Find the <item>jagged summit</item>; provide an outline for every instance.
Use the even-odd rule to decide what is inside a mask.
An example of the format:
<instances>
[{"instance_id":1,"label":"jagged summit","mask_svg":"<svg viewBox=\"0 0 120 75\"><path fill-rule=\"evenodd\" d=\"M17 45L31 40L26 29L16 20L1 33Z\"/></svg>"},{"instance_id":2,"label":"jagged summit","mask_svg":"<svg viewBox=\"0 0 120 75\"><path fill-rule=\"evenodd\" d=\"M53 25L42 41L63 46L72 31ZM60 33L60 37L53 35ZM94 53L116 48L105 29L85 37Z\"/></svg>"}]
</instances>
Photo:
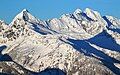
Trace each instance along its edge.
<instances>
[{"instance_id":1,"label":"jagged summit","mask_svg":"<svg viewBox=\"0 0 120 75\"><path fill-rule=\"evenodd\" d=\"M26 9L23 9L22 12L30 12Z\"/></svg>"},{"instance_id":2,"label":"jagged summit","mask_svg":"<svg viewBox=\"0 0 120 75\"><path fill-rule=\"evenodd\" d=\"M29 12L28 11L27 9L23 9L15 18L23 18L23 15L25 17L26 16L27 17Z\"/></svg>"},{"instance_id":3,"label":"jagged summit","mask_svg":"<svg viewBox=\"0 0 120 75\"><path fill-rule=\"evenodd\" d=\"M53 34L56 33L67 35L67 36L75 38L77 37L78 39L82 37L83 37L83 39L92 37L97 34L98 34L104 30L102 29L107 29L105 28L107 24L103 17L98 12L93 10L89 8L86 8L85 11L79 10L81 9L76 9L74 13L73 11L73 14L65 14L60 17L62 18L57 19L57 18L46 21L40 20L35 17L32 15L30 13L27 9L23 9L13 20L10 25L12 26L15 25L15 27L19 27L20 29L21 25L24 29L25 26L23 25L27 25L28 27L29 28L41 33L41 32L43 33L47 31L48 34L51 33ZM74 35L78 35L79 36L74 36ZM77 34L80 33L79 35ZM84 36L85 35L87 36Z\"/></svg>"},{"instance_id":4,"label":"jagged summit","mask_svg":"<svg viewBox=\"0 0 120 75\"><path fill-rule=\"evenodd\" d=\"M27 9L23 9L22 14L23 12L23 18L26 22L27 21L29 20L28 11Z\"/></svg>"},{"instance_id":5,"label":"jagged summit","mask_svg":"<svg viewBox=\"0 0 120 75\"><path fill-rule=\"evenodd\" d=\"M33 16L31 15L27 9L23 9L18 15L16 15L12 22L11 21L10 25L13 25L15 21L20 21L18 22L23 21L35 22L39 19L37 19Z\"/></svg>"},{"instance_id":6,"label":"jagged summit","mask_svg":"<svg viewBox=\"0 0 120 75\"><path fill-rule=\"evenodd\" d=\"M93 10L89 8L86 8L84 12L85 12L88 17L96 21L97 20L101 17L100 13L98 13L98 12Z\"/></svg>"},{"instance_id":7,"label":"jagged summit","mask_svg":"<svg viewBox=\"0 0 120 75\"><path fill-rule=\"evenodd\" d=\"M89 8L86 8L85 11L88 12L93 12L95 11Z\"/></svg>"},{"instance_id":8,"label":"jagged summit","mask_svg":"<svg viewBox=\"0 0 120 75\"><path fill-rule=\"evenodd\" d=\"M77 14L82 12L82 10L78 8L79 9L76 9L74 13Z\"/></svg>"}]
</instances>

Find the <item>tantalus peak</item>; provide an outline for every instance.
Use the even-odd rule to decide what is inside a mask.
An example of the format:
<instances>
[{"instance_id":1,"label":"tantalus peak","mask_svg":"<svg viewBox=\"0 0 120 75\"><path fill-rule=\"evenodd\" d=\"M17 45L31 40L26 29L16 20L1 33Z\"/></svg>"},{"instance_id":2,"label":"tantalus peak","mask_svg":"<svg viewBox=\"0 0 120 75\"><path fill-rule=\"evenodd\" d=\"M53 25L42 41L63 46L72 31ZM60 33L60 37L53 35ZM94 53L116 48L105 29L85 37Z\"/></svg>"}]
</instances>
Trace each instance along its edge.
<instances>
[{"instance_id":1,"label":"tantalus peak","mask_svg":"<svg viewBox=\"0 0 120 75\"><path fill-rule=\"evenodd\" d=\"M100 13L89 8L87 8L83 11L79 9L78 9L74 12L70 14L65 14L63 15L59 18L54 18L49 20L43 21L45 20L40 20L30 14L30 12L26 9L22 10L13 20L10 25L10 28L8 24L7 26L9 27L4 27L5 23L0 21L0 50L1 52L0 57L0 61L5 60L4 62L0 62L0 72L3 71L1 72L15 73L15 75L31 75L38 74L42 75L40 71L49 71L50 75L53 74L57 74L62 71L63 74L59 74L62 75L91 75L95 74L102 75L119 75L120 73L120 41L120 20L111 16L104 16L100 15ZM6 67L8 67L7 69L6 71ZM55 73L54 71L50 70L55 70Z\"/></svg>"},{"instance_id":2,"label":"tantalus peak","mask_svg":"<svg viewBox=\"0 0 120 75\"><path fill-rule=\"evenodd\" d=\"M85 11L83 11L82 10L78 8L78 9L75 10L75 12L73 14L74 14L74 17L79 17L80 18L80 17L84 17L87 18L89 20L91 19L91 20L95 20L96 22L97 20L101 20L101 19L103 16L101 16L100 13L89 8L86 8ZM13 21L19 18L24 19L26 22L27 20L36 20L36 17L33 16L32 14L30 14L30 12L27 9L23 9L18 15L16 15L16 17L13 19ZM69 14L66 14L64 15L65 16L65 15L69 15ZM76 14L80 14L76 16ZM69 17L71 17L69 16ZM79 16L81 16L79 17Z\"/></svg>"},{"instance_id":3,"label":"tantalus peak","mask_svg":"<svg viewBox=\"0 0 120 75\"><path fill-rule=\"evenodd\" d=\"M38 19L30 14L30 13L27 9L23 9L13 20L10 25L14 25L17 24L15 25L23 24L27 22L29 22L26 24L31 25L31 28L39 32L48 31L46 32L52 34L56 33L68 35L73 38L77 36L72 35L74 34L73 33L76 35L78 35L79 32L79 36L84 36L85 33L86 37L83 38L83 39L92 37L98 34L104 30L105 28L106 30L106 26L111 26L107 24L109 22L101 16L100 13L89 8L86 8L85 11L79 10L81 9L76 9L74 13L73 11L73 14L65 14L63 15L59 18L54 18L50 20L45 21L43 20ZM114 28L114 25L113 26Z\"/></svg>"},{"instance_id":4,"label":"tantalus peak","mask_svg":"<svg viewBox=\"0 0 120 75\"><path fill-rule=\"evenodd\" d=\"M87 16L92 17L93 17L93 19L95 18L92 16L97 16L97 14L100 14L98 12L93 10L89 8L86 8L84 12L84 14L85 12ZM15 17L19 18L28 17L32 16L27 9L24 9ZM78 8L79 9L76 9L74 13L78 14L76 13L82 13L83 11Z\"/></svg>"}]
</instances>

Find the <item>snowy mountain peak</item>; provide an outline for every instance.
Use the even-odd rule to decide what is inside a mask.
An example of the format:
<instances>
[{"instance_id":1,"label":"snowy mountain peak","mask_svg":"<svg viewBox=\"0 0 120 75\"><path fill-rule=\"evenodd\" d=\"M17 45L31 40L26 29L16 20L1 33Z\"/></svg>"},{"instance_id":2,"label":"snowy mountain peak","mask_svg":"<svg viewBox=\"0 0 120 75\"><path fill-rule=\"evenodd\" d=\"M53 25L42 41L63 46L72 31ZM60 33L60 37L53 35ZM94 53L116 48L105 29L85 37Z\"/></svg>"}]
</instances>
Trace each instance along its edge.
<instances>
[{"instance_id":1,"label":"snowy mountain peak","mask_svg":"<svg viewBox=\"0 0 120 75\"><path fill-rule=\"evenodd\" d=\"M84 12L85 12L88 17L96 21L97 20L102 16L98 13L98 12L93 10L89 8L86 8Z\"/></svg>"},{"instance_id":2,"label":"snowy mountain peak","mask_svg":"<svg viewBox=\"0 0 120 75\"><path fill-rule=\"evenodd\" d=\"M93 10L89 8L86 8L85 11L88 12L93 12Z\"/></svg>"},{"instance_id":3,"label":"snowy mountain peak","mask_svg":"<svg viewBox=\"0 0 120 75\"><path fill-rule=\"evenodd\" d=\"M29 20L29 16L32 16L28 11L27 9L23 9L22 12L21 12L16 16L19 18L21 18L25 20L25 21Z\"/></svg>"},{"instance_id":4,"label":"snowy mountain peak","mask_svg":"<svg viewBox=\"0 0 120 75\"><path fill-rule=\"evenodd\" d=\"M28 12L25 8L24 10L21 11L23 12L21 12L17 15L16 16L10 24L11 25L16 24L14 23L19 23L21 21L26 21L30 18L28 16Z\"/></svg>"},{"instance_id":5,"label":"snowy mountain peak","mask_svg":"<svg viewBox=\"0 0 120 75\"><path fill-rule=\"evenodd\" d=\"M78 7L78 9L76 9L74 13L76 13L77 14L82 12L82 9L81 11Z\"/></svg>"},{"instance_id":6,"label":"snowy mountain peak","mask_svg":"<svg viewBox=\"0 0 120 75\"><path fill-rule=\"evenodd\" d=\"M22 12L30 12L26 9L23 9Z\"/></svg>"},{"instance_id":7,"label":"snowy mountain peak","mask_svg":"<svg viewBox=\"0 0 120 75\"><path fill-rule=\"evenodd\" d=\"M120 28L120 19L115 18L117 17L109 16L105 16L103 17L105 21L106 20L108 24L108 27L110 28L117 29L115 28Z\"/></svg>"},{"instance_id":8,"label":"snowy mountain peak","mask_svg":"<svg viewBox=\"0 0 120 75\"><path fill-rule=\"evenodd\" d=\"M11 23L13 24L13 22L17 20L22 21L20 20L25 21L31 21L29 22L34 21L38 20L33 16L31 15L27 9L23 9L22 12L21 12L17 15L16 16Z\"/></svg>"}]
</instances>

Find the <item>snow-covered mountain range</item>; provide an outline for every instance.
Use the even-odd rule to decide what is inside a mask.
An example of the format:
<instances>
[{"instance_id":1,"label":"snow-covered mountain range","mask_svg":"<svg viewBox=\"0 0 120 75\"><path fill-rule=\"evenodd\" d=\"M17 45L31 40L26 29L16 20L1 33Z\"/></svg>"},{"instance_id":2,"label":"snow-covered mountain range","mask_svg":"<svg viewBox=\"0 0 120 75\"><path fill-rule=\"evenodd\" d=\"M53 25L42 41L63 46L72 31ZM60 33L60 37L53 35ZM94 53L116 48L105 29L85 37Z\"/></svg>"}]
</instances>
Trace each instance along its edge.
<instances>
[{"instance_id":1,"label":"snow-covered mountain range","mask_svg":"<svg viewBox=\"0 0 120 75\"><path fill-rule=\"evenodd\" d=\"M119 75L120 73L120 19L110 16L103 16L98 12L88 8L87 8L83 11L79 9L75 10L76 11L71 14L66 14L62 15L59 19L55 18L45 21L38 19L35 17L31 15L29 11L25 9L16 16L10 24L5 23L5 22L0 20L0 72L3 73L10 74L37 75L66 75L64 74L71 75Z\"/></svg>"}]
</instances>

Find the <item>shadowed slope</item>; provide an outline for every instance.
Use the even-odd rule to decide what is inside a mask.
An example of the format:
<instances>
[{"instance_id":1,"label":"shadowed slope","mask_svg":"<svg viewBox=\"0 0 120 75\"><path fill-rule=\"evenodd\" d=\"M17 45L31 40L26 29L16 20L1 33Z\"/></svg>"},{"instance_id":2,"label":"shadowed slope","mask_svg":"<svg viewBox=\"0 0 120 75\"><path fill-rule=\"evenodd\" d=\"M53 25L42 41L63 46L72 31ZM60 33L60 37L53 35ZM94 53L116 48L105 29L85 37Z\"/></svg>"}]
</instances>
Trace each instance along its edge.
<instances>
[{"instance_id":1,"label":"shadowed slope","mask_svg":"<svg viewBox=\"0 0 120 75\"><path fill-rule=\"evenodd\" d=\"M120 45L118 45L112 37L104 30L103 32L90 39L86 40L87 41L100 47L108 49L115 51L120 52Z\"/></svg>"},{"instance_id":2,"label":"shadowed slope","mask_svg":"<svg viewBox=\"0 0 120 75\"><path fill-rule=\"evenodd\" d=\"M120 52L119 50L120 48L120 46L114 42L114 41L110 36L106 35L105 31L103 31L103 32L96 36L90 39L86 40L78 40L68 39L72 44L71 45L77 50L83 53L87 56L94 57L100 60L100 62L101 60L103 64L113 72L118 75L120 74L120 69L115 66L114 63L120 63L120 61L116 60L116 59L109 56L103 52L99 50L98 50L90 45L89 42L98 46L100 46L100 47L114 50Z\"/></svg>"},{"instance_id":3,"label":"shadowed slope","mask_svg":"<svg viewBox=\"0 0 120 75\"><path fill-rule=\"evenodd\" d=\"M12 61L12 58L8 55L7 54L3 55L1 54L2 50L6 49L8 47L4 45L0 47L0 61Z\"/></svg>"},{"instance_id":4,"label":"shadowed slope","mask_svg":"<svg viewBox=\"0 0 120 75\"><path fill-rule=\"evenodd\" d=\"M113 31L116 32L120 33L120 29L118 28L110 28L111 25L113 25L107 18L106 16L103 16L103 19L107 22L108 26L107 27L108 29Z\"/></svg>"}]
</instances>

